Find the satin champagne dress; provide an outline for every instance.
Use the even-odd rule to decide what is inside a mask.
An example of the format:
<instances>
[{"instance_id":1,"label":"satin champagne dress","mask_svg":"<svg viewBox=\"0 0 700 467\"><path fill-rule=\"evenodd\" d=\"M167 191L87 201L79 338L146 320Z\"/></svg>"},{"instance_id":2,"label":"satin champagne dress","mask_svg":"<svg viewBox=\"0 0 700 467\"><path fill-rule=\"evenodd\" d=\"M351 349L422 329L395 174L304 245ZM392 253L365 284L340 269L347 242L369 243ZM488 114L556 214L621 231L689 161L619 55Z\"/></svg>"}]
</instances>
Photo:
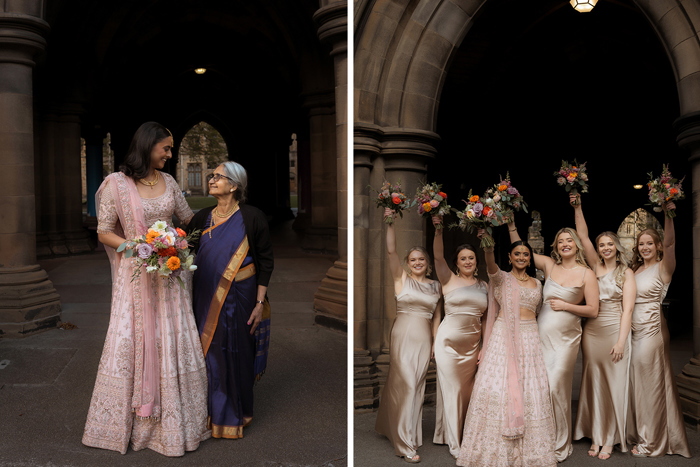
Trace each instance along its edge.
<instances>
[{"instance_id":1,"label":"satin champagne dress","mask_svg":"<svg viewBox=\"0 0 700 467\"><path fill-rule=\"evenodd\" d=\"M627 395L628 391L630 351L630 338L627 339L622 360L616 363L612 362L611 350L618 341L623 310L622 303L623 291L616 281L615 270L598 278L600 297L600 304L597 318L588 318L584 326L582 340L583 368L579 402L574 433L574 439L578 440L584 437L590 438L592 443L601 446L612 446L619 444L623 453L627 451L626 437Z\"/></svg>"},{"instance_id":2,"label":"satin champagne dress","mask_svg":"<svg viewBox=\"0 0 700 467\"><path fill-rule=\"evenodd\" d=\"M676 385L669 354L669 335L661 305L670 284L664 284L660 274L660 262L655 265L636 275L637 287L637 295L632 320L632 340L629 393L630 408L627 426L627 442L632 447L636 445L639 453L652 457L674 454L691 457Z\"/></svg>"},{"instance_id":3,"label":"satin champagne dress","mask_svg":"<svg viewBox=\"0 0 700 467\"><path fill-rule=\"evenodd\" d=\"M427 373L431 356L432 335L431 326L433 314L442 296L440 283L436 281L421 283L408 276L400 293L397 297L397 314L391 332L389 373L381 395L375 430L387 437L393 446L397 456L414 456L418 447L422 446L422 415Z\"/></svg>"},{"instance_id":4,"label":"satin champagne dress","mask_svg":"<svg viewBox=\"0 0 700 467\"><path fill-rule=\"evenodd\" d=\"M556 431L555 454L557 462L561 462L568 458L573 451L572 442L572 426L571 403L574 368L580 344L582 331L580 316L564 311L554 311L549 303L553 299L559 299L571 304L580 304L584 297L583 279L586 268L582 268L582 282L580 286L566 287L560 285L550 277L546 280L543 291L543 306L538 318L539 332L548 379Z\"/></svg>"},{"instance_id":5,"label":"satin champagne dress","mask_svg":"<svg viewBox=\"0 0 700 467\"><path fill-rule=\"evenodd\" d=\"M436 426L433 440L434 444L447 444L452 455L456 457L459 453L465 417L473 387L481 338L481 318L488 305L486 284L480 281L470 286L465 286L452 290L444 295L444 303L445 317L441 323L437 333L434 350L437 370Z\"/></svg>"}]
</instances>

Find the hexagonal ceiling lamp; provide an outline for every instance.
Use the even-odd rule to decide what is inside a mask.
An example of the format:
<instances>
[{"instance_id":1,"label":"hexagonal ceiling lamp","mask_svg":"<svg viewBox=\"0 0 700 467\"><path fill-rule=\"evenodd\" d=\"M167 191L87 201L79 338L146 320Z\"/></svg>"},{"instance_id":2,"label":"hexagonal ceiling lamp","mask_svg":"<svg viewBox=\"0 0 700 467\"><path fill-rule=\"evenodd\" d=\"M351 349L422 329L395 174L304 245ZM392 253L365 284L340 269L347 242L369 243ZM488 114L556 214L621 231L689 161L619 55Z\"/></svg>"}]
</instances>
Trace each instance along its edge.
<instances>
[{"instance_id":1,"label":"hexagonal ceiling lamp","mask_svg":"<svg viewBox=\"0 0 700 467\"><path fill-rule=\"evenodd\" d=\"M589 12L594 8L598 0L570 0L571 6L577 11L582 13Z\"/></svg>"}]
</instances>

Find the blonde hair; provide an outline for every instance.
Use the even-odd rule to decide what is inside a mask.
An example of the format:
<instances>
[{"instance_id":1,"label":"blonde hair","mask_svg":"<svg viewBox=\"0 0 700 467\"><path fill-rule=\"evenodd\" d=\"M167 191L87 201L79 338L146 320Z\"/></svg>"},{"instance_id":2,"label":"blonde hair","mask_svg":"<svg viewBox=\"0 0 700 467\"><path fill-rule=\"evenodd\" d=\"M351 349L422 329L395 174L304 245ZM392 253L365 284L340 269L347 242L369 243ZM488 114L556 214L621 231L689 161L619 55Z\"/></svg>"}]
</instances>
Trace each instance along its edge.
<instances>
[{"instance_id":1,"label":"blonde hair","mask_svg":"<svg viewBox=\"0 0 700 467\"><path fill-rule=\"evenodd\" d=\"M428 276L432 273L431 258L428 252L424 247L420 246L416 246L409 249L403 260L403 264L407 267L409 255L413 252L418 251L424 255L427 261L427 265L426 276ZM407 271L408 274L411 275L410 268Z\"/></svg>"},{"instance_id":2,"label":"blonde hair","mask_svg":"<svg viewBox=\"0 0 700 467\"><path fill-rule=\"evenodd\" d=\"M580 264L580 265L585 267L589 267L585 259L583 247L579 237L574 229L566 227L559 230L556 235L553 244L551 245L552 249L550 255L554 260L556 264L561 264L562 258L558 251L558 245L557 245L559 237L562 233L566 233L570 234L574 241L577 248L575 259L576 263Z\"/></svg>"},{"instance_id":3,"label":"blonde hair","mask_svg":"<svg viewBox=\"0 0 700 467\"><path fill-rule=\"evenodd\" d=\"M617 251L616 254L616 260L617 266L614 271L615 283L621 288L623 287L625 279L625 272L630 266L630 262L627 251L621 244L618 236L614 233L610 231L604 231L596 237L595 246L597 252L601 263L604 262L599 250L599 242L602 237L609 237L613 242Z\"/></svg>"},{"instance_id":4,"label":"blonde hair","mask_svg":"<svg viewBox=\"0 0 700 467\"><path fill-rule=\"evenodd\" d=\"M638 234L635 245L633 249L634 263L632 266L632 269L635 273L643 263L643 259L639 252L639 245L640 239L642 235L649 235L654 242L657 250L657 256L660 262L663 258L663 244L660 235L656 229L646 229Z\"/></svg>"}]
</instances>

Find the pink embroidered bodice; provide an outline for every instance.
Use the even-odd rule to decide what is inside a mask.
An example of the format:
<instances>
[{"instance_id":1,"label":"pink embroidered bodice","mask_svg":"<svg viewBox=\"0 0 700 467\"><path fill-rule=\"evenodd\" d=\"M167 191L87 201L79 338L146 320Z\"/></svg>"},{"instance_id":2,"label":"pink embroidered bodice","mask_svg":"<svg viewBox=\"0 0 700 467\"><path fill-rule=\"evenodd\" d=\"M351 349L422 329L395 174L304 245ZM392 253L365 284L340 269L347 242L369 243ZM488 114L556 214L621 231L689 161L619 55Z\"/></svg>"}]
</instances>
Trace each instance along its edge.
<instances>
[{"instance_id":1,"label":"pink embroidered bodice","mask_svg":"<svg viewBox=\"0 0 700 467\"><path fill-rule=\"evenodd\" d=\"M185 224L189 222L193 216L193 213L182 194L178 185L172 176L161 171L160 174L167 185L166 190L161 196L154 198L141 198L146 225L150 226L157 221L161 220L172 222L171 220L173 213ZM113 232L118 219L112 187L108 184L104 189L99 210L97 233L104 234Z\"/></svg>"}]
</instances>

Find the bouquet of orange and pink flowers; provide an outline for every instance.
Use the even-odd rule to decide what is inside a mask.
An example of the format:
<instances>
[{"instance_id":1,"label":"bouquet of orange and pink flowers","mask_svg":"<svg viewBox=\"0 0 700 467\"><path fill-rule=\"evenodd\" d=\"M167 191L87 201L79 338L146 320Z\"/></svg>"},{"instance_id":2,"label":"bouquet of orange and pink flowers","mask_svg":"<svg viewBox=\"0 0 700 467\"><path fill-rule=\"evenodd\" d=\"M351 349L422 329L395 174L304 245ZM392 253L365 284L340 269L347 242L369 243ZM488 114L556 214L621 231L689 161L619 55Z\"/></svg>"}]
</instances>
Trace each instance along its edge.
<instances>
[{"instance_id":1,"label":"bouquet of orange and pink flowers","mask_svg":"<svg viewBox=\"0 0 700 467\"><path fill-rule=\"evenodd\" d=\"M504 222L504 213L500 210L502 206L487 195L483 197L476 195L472 195L471 189L468 196L468 201L464 201L467 206L461 211L455 211L459 221L455 224L453 224L449 227L459 227L462 231L467 230L471 233L478 229L484 228L488 234L482 237L480 245L484 249L495 245L492 235L492 227L500 225Z\"/></svg>"},{"instance_id":2,"label":"bouquet of orange and pink flowers","mask_svg":"<svg viewBox=\"0 0 700 467\"><path fill-rule=\"evenodd\" d=\"M447 202L447 195L441 189L442 185L435 183L430 183L418 188L415 196L414 201L418 206L418 213L424 217L438 216L443 217L449 213L451 208ZM443 224L441 223L436 225L436 229L443 229Z\"/></svg>"},{"instance_id":3,"label":"bouquet of orange and pink flowers","mask_svg":"<svg viewBox=\"0 0 700 467\"><path fill-rule=\"evenodd\" d=\"M411 202L403 192L401 185L401 181L394 185L387 181L385 181L380 190L375 190L379 194L375 200L377 207L384 208L389 208L393 210L401 217L403 217L403 210L407 209L413 206ZM393 217L385 217L385 223L389 224L393 223Z\"/></svg>"},{"instance_id":4,"label":"bouquet of orange and pink flowers","mask_svg":"<svg viewBox=\"0 0 700 467\"><path fill-rule=\"evenodd\" d=\"M586 170L586 162L579 165L575 158L573 165L567 161L562 161L562 165L559 171L553 173L557 179L557 183L561 186L564 186L566 193L572 192L575 196L580 188L581 193L588 193L588 184L587 186L588 176Z\"/></svg>"},{"instance_id":5,"label":"bouquet of orange and pink flowers","mask_svg":"<svg viewBox=\"0 0 700 467\"><path fill-rule=\"evenodd\" d=\"M164 221L156 221L144 235L123 243L118 247L117 252L125 251L125 258L135 257L136 268L132 276L132 281L139 277L144 269L148 273L156 273L161 277L178 280L180 287L185 287L180 275L183 270L195 271L197 267L194 263L194 255L190 253L189 242L197 238L201 232L196 231L189 235L180 228L175 228Z\"/></svg>"},{"instance_id":6,"label":"bouquet of orange and pink flowers","mask_svg":"<svg viewBox=\"0 0 700 467\"><path fill-rule=\"evenodd\" d=\"M654 207L654 211L661 212L663 203L670 201L674 201L684 199L685 194L682 190L682 183L685 177L679 181L672 177L667 165L663 165L662 173L660 177L654 178L653 173L649 173L650 181L648 182L649 194L649 199ZM670 219L676 217L675 210L668 210L666 214Z\"/></svg>"},{"instance_id":7,"label":"bouquet of orange and pink flowers","mask_svg":"<svg viewBox=\"0 0 700 467\"><path fill-rule=\"evenodd\" d=\"M527 213L527 206L521 193L511 183L508 171L506 177L491 188L487 189L483 196L485 204L488 206L495 207L499 213L503 216L512 216L512 211L518 211L522 210ZM500 221L502 217L498 216Z\"/></svg>"}]
</instances>

